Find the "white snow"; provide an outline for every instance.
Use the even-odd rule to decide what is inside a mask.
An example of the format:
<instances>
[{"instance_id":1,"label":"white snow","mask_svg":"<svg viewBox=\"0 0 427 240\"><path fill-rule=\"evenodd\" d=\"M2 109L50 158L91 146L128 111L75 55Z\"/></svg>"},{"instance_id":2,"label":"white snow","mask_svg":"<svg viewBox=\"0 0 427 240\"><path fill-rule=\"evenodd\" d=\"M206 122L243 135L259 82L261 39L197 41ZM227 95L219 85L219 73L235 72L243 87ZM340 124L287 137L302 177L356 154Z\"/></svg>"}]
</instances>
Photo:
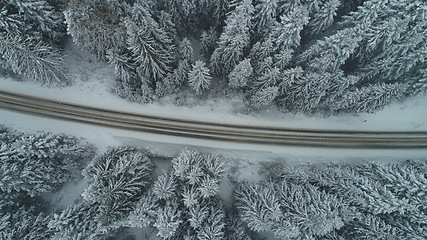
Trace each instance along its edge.
<instances>
[{"instance_id":1,"label":"white snow","mask_svg":"<svg viewBox=\"0 0 427 240\"><path fill-rule=\"evenodd\" d=\"M401 130L416 131L427 130L427 96L415 97L389 106L374 114L369 114L334 116L328 118L316 117L308 117L301 114L294 115L281 113L275 109L265 110L255 114L248 115L237 113L243 100L239 96L229 99L203 100L198 105L190 107L173 105L171 98L163 98L158 102L150 104L130 103L111 93L114 86L114 76L112 68L105 63L98 62L70 44L67 51L69 55L67 59L68 73L74 84L70 87L50 89L31 82L17 82L10 78L0 76L0 89L54 99L61 101L128 112L149 114L186 119L243 124L261 126L277 126L299 128L343 129L364 130ZM47 131L57 133L65 133L84 138L95 145L101 153L109 146L125 144L147 149L152 152L167 157L174 157L185 147L205 153L219 154L225 157L231 170L229 180L221 182L221 198L230 199L233 184L229 181L257 181L265 177L260 171L262 164L269 161L291 164L332 162L333 161L396 161L417 158L426 158L427 150L367 150L325 149L294 147L282 147L232 143L149 134L62 121L17 113L0 109L0 124L5 124L23 132ZM79 179L67 184L60 192L44 196L54 203L53 210L71 205L80 198L80 193L87 183ZM157 175L170 165L170 161L158 162ZM133 234L141 236L148 233L139 229L131 229Z\"/></svg>"},{"instance_id":2,"label":"white snow","mask_svg":"<svg viewBox=\"0 0 427 240\"><path fill-rule=\"evenodd\" d=\"M188 119L256 125L279 126L301 128L343 129L364 130L427 130L427 96L414 97L401 102L395 103L374 114L346 115L325 118L316 116L308 117L301 114L285 114L273 108L248 115L237 112L242 102L241 96L236 96L231 99L219 99L199 101L199 105L189 107L173 105L170 97L162 98L159 102L148 104L131 103L117 97L112 91L114 84L114 77L113 68L106 63L98 62L87 54L82 52L70 43L67 49L68 56L66 60L68 68L68 75L73 83L71 87L57 88L47 88L37 83L27 81L17 82L9 78L0 78L0 89L56 99L61 101L112 109L128 112L151 114Z\"/></svg>"},{"instance_id":3,"label":"white snow","mask_svg":"<svg viewBox=\"0 0 427 240\"><path fill-rule=\"evenodd\" d=\"M198 105L190 107L173 105L170 97L163 98L158 102L150 104L130 103L116 96L112 91L114 84L114 78L113 69L106 63L99 62L70 43L67 47L67 56L68 75L73 83L71 87L57 88L47 88L37 83L26 81L19 82L7 77L0 77L0 87L4 90L54 99L60 101L93 106L127 112L148 114L187 119L261 126L276 126L300 128L342 129L365 130L403 130L414 131L427 130L427 96L416 97L394 104L374 114L369 114L334 116L328 118L318 117L308 117L301 114L294 115L281 113L275 109L265 110L255 114L247 115L237 112L243 100L239 96L229 99L202 100ZM121 130L41 118L34 116L25 115L0 109L0 123L7 124L19 129L32 131L41 130L55 132L62 132L86 138L90 142L95 143L102 152L108 145L130 144L145 145L151 151L171 156L176 155L179 150L186 146L194 147L198 151L223 154L230 158L241 159L245 161L254 162L266 161L270 159L285 159L289 162L298 162L302 156L307 161L334 161L344 157L358 159L370 158L379 159L415 158L427 156L426 151L416 150L361 150L325 149L269 146L233 143L165 136Z\"/></svg>"}]
</instances>

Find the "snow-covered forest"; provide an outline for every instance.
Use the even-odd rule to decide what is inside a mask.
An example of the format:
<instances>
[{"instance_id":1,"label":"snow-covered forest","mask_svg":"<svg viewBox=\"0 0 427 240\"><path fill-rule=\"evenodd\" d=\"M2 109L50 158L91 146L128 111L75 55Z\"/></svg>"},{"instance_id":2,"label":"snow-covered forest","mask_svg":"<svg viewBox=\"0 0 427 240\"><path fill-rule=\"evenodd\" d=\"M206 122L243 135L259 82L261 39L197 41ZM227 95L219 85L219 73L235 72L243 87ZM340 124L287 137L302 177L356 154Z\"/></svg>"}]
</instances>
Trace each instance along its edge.
<instances>
[{"instance_id":1,"label":"snow-covered forest","mask_svg":"<svg viewBox=\"0 0 427 240\"><path fill-rule=\"evenodd\" d=\"M354 163L307 164L295 166L286 165L281 162L265 162L259 170L262 176L259 180L249 179L243 180L237 177L229 160L220 156L184 149L177 155L171 158L152 153L145 149L126 146L111 147L102 152L82 139L61 134L43 133L24 133L0 126L0 239L68 239L72 240L105 239L226 239L234 240L253 239L317 239L321 240L358 239L427 239L427 165L425 159L383 163L364 162ZM67 205L58 207L52 196L64 194L68 183L76 180L85 182L78 190L78 197Z\"/></svg>"},{"instance_id":2,"label":"snow-covered forest","mask_svg":"<svg viewBox=\"0 0 427 240\"><path fill-rule=\"evenodd\" d=\"M115 71L117 81L114 91L119 96L129 100L143 103L155 101L161 97L173 94L203 98L214 95L241 94L245 96L245 105L253 109L264 109L274 105L284 112L300 112L308 114L320 112L326 115L344 113L373 112L396 100L425 93L427 86L426 78L427 32L426 2L421 0L221 0L214 1L198 0L128 0L122 1L98 0L0 0L0 65L3 71L9 71L51 86L72 84L63 65L64 43L71 37L75 44L101 61L108 62Z\"/></svg>"},{"instance_id":3,"label":"snow-covered forest","mask_svg":"<svg viewBox=\"0 0 427 240\"><path fill-rule=\"evenodd\" d=\"M373 131L427 132L427 1L420 0L0 0L0 89L48 97L59 103L72 103L90 107L177 119L274 128ZM405 155L394 149L358 149L357 155L347 149L299 148L295 146L245 144L238 142L220 141L110 128L104 126L37 117L0 108L0 239L11 240L221 240L340 240L355 239L378 240L427 239L427 161L424 149L405 149L412 154Z\"/></svg>"}]
</instances>

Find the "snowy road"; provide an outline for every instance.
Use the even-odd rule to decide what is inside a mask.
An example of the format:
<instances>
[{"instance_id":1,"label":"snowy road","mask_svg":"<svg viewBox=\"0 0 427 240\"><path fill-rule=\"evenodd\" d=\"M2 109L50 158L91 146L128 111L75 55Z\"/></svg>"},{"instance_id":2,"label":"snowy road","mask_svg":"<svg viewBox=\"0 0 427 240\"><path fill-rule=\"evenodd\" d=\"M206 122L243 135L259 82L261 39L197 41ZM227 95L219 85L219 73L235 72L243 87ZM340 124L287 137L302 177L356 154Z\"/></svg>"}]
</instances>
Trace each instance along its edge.
<instances>
[{"instance_id":1,"label":"snowy road","mask_svg":"<svg viewBox=\"0 0 427 240\"><path fill-rule=\"evenodd\" d=\"M265 145L284 146L316 147L333 148L376 149L427 149L427 131L358 131L344 130L310 129L276 127L264 126L255 126L199 121L188 119L171 118L140 114L75 104L71 103L9 92L0 90L0 108L44 117L114 128L142 132L197 139L244 143Z\"/></svg>"}]
</instances>

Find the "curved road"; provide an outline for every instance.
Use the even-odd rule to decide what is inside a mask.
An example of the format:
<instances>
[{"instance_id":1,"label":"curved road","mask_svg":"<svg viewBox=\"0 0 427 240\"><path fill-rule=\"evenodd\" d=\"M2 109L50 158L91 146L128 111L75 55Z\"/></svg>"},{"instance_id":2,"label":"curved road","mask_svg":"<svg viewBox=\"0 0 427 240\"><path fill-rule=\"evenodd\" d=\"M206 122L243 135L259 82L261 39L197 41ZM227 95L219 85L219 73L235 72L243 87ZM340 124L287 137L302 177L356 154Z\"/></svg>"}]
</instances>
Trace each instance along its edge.
<instances>
[{"instance_id":1,"label":"curved road","mask_svg":"<svg viewBox=\"0 0 427 240\"><path fill-rule=\"evenodd\" d=\"M255 126L196 121L190 120L131 113L87 106L47 99L0 90L0 108L17 112L45 117L77 122L127 130L198 139L236 142L254 144L262 144L282 146L322 147L329 148L390 149L427 149L427 131L367 131L333 130L286 128L262 126Z\"/></svg>"}]
</instances>

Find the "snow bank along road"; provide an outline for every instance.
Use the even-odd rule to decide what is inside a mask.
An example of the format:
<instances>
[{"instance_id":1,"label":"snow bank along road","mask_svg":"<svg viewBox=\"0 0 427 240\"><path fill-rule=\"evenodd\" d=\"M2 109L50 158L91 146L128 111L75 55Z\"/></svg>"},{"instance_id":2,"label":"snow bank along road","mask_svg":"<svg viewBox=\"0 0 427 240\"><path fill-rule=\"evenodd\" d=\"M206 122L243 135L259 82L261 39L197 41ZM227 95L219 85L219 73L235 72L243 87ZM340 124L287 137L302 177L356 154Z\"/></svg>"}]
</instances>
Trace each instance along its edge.
<instances>
[{"instance_id":1,"label":"snow bank along road","mask_svg":"<svg viewBox=\"0 0 427 240\"><path fill-rule=\"evenodd\" d=\"M427 149L427 131L360 131L338 130L287 128L263 126L256 126L197 121L159 116L136 114L127 112L93 107L36 97L0 90L0 107L4 109L18 112L63 120L114 128L150 133L198 139L234 142L253 144L283 146L315 147L334 148L381 149Z\"/></svg>"}]
</instances>

